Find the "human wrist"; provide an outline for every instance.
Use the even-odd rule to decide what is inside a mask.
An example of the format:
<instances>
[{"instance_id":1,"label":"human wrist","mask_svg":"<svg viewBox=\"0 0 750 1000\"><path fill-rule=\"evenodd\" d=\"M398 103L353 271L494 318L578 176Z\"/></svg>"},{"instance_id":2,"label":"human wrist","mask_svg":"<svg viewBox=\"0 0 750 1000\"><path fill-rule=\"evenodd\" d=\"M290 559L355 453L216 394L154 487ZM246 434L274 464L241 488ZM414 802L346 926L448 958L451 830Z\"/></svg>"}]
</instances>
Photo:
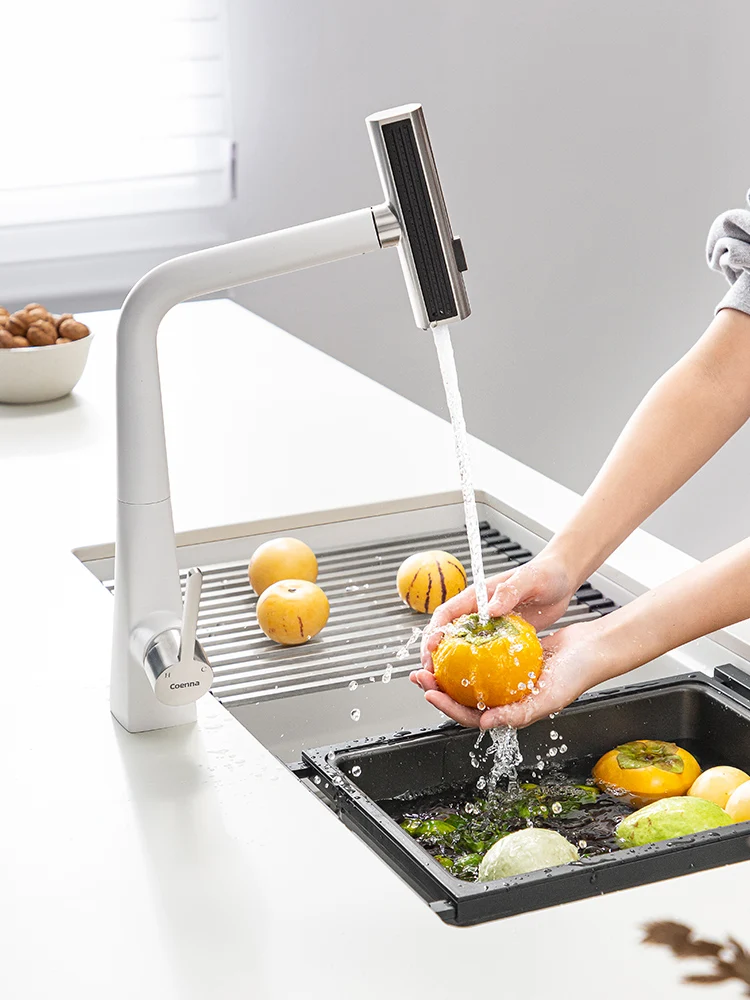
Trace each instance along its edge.
<instances>
[{"instance_id":1,"label":"human wrist","mask_svg":"<svg viewBox=\"0 0 750 1000\"><path fill-rule=\"evenodd\" d=\"M553 537L542 552L542 557L551 561L556 567L559 572L564 574L569 583L569 591L571 595L583 584L590 573L596 566L595 556L590 552L591 544L590 539L585 535L574 530L564 530Z\"/></svg>"}]
</instances>

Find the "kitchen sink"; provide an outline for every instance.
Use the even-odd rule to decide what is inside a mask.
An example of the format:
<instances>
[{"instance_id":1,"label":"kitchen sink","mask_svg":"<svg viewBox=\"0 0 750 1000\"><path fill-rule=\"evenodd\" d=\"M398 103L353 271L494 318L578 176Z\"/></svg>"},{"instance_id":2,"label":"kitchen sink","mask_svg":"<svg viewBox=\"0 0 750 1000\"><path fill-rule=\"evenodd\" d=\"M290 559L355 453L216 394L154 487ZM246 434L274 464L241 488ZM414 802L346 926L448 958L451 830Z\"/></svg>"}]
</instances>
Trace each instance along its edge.
<instances>
[{"instance_id":1,"label":"kitchen sink","mask_svg":"<svg viewBox=\"0 0 750 1000\"><path fill-rule=\"evenodd\" d=\"M487 760L476 770L477 756L471 753L477 733L452 725L360 740L305 752L296 774L329 800L342 821L366 842L448 923L469 925L750 859L750 821L674 840L587 857L573 863L492 882L467 882L456 877L405 832L384 805L469 784L490 771ZM554 727L567 750L565 770L575 773L577 759L595 759L617 745L652 736L689 746L704 768L728 762L750 771L750 689L745 672L730 665L717 668L714 677L692 674L583 696L555 719ZM550 721L542 720L519 732L521 752L526 763L546 755L550 742Z\"/></svg>"}]
</instances>

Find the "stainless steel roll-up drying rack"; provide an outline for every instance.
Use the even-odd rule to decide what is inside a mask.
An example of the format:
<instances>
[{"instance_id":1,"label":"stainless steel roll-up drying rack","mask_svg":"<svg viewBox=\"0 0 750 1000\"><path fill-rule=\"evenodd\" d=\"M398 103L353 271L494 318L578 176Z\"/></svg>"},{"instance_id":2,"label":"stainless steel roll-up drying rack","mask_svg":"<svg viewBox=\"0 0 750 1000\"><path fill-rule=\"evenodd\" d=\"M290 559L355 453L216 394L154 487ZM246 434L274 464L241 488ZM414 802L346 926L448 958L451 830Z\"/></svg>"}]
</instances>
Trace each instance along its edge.
<instances>
[{"instance_id":1,"label":"stainless steel roll-up drying rack","mask_svg":"<svg viewBox=\"0 0 750 1000\"><path fill-rule=\"evenodd\" d=\"M394 586L398 567L409 554L426 549L446 549L468 564L469 556L465 530L456 529L393 538L319 552L319 582L332 604L329 623L318 638L300 647L281 647L266 637L258 626L255 612L257 599L248 581L247 561L233 561L203 566L203 582L198 619L197 637L212 663L214 674L212 692L228 709L308 693L336 690L375 679L405 676L419 660L419 641L409 642L414 628L423 628L430 616L414 612L402 603ZM531 553L486 522L481 523L484 563L489 576L528 562ZM557 626L594 619L615 608L615 603L587 584L581 588ZM188 572L181 572L183 591ZM105 584L113 591L113 580Z\"/></svg>"}]
</instances>

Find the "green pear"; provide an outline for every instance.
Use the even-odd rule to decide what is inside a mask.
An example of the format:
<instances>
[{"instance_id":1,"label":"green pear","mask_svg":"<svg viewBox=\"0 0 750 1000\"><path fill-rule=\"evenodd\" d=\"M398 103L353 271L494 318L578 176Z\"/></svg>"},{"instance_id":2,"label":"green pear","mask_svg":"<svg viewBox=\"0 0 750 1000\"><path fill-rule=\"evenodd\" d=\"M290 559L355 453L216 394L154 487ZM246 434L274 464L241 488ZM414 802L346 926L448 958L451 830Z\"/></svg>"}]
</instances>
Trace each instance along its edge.
<instances>
[{"instance_id":1,"label":"green pear","mask_svg":"<svg viewBox=\"0 0 750 1000\"><path fill-rule=\"evenodd\" d=\"M623 848L634 847L697 833L731 824L732 820L724 810L714 803L697 797L680 796L664 798L652 803L625 817L618 825L615 832L618 843Z\"/></svg>"}]
</instances>

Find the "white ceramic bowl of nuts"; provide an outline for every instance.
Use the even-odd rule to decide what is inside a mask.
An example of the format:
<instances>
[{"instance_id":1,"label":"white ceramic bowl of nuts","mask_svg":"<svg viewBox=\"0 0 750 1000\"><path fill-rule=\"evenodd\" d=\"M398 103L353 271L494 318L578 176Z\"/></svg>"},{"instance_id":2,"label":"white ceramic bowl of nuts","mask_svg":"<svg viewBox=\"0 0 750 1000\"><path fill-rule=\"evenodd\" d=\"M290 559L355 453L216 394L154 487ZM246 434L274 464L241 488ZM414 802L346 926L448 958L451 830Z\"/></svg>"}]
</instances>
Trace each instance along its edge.
<instances>
[{"instance_id":1,"label":"white ceramic bowl of nuts","mask_svg":"<svg viewBox=\"0 0 750 1000\"><path fill-rule=\"evenodd\" d=\"M40 403L63 397L72 391L84 371L92 338L89 328L69 314L55 315L38 303L32 303L12 314L0 305L0 403Z\"/></svg>"}]
</instances>

